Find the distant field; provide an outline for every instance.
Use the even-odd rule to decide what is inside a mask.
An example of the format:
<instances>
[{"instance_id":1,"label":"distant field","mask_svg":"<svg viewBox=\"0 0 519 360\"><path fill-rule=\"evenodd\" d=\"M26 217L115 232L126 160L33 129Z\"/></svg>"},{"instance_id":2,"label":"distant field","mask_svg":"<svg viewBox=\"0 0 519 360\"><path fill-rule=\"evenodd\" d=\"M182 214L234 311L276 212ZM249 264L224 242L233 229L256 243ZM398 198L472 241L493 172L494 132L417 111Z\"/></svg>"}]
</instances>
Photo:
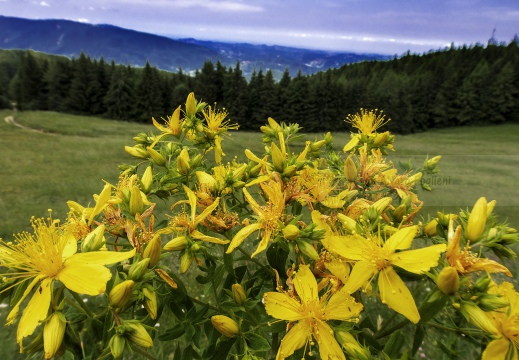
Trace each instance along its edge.
<instances>
[{"instance_id":1,"label":"distant field","mask_svg":"<svg viewBox=\"0 0 519 360\"><path fill-rule=\"evenodd\" d=\"M123 163L133 163L133 158L124 152L124 145L133 145L132 137L139 132L149 132L155 130L154 126L48 112L21 112L14 115L17 123L43 132L32 131L16 127L2 120L12 112L4 111L0 113L0 170L0 237L10 239L13 233L31 229L29 220L32 215L37 217L46 216L49 208L53 209L53 217L63 219L67 212L66 200L75 200L84 205L92 201L92 195L102 190L103 180L116 183L118 172L117 165ZM395 143L396 152L389 157L396 163L409 160L418 168L427 156L442 155L441 173L424 179L434 188L432 192L421 191L420 196L426 205L422 214L426 219L428 213L435 214L437 210L456 211L460 208L470 208L481 195L497 201L496 212L509 220L510 224L519 228L519 199L517 195L519 160L519 146L517 142L519 124L488 127L453 128L397 137ZM235 132L231 140L226 140L224 147L228 160L235 156L244 161L243 150L247 147L259 154L263 151L260 133ZM339 150L349 139L349 134L334 134L335 144ZM322 134L311 134L306 138L313 140Z\"/></svg>"}]
</instances>

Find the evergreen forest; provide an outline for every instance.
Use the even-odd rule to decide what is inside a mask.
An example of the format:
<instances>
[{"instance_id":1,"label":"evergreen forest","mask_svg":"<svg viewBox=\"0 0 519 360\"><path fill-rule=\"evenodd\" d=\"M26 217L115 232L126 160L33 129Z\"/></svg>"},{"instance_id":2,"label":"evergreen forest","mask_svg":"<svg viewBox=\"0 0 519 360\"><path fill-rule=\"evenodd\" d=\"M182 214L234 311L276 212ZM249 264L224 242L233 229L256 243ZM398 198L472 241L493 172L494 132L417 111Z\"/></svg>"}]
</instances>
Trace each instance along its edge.
<instances>
[{"instance_id":1,"label":"evergreen forest","mask_svg":"<svg viewBox=\"0 0 519 360\"><path fill-rule=\"evenodd\" d=\"M297 122L307 132L348 130L348 124L343 121L346 115L358 112L360 108L381 109L391 120L386 129L401 134L418 132L441 127L519 122L519 44L515 39L508 44L460 46L422 54L406 54L388 61L368 61L350 64L311 75L298 74L292 77L287 68L279 81L275 79L271 70L257 69L249 79L244 78L239 61L234 68L206 61L201 69L190 75L180 69L175 73L162 71L148 63L142 69L108 62L103 59L92 59L84 54L74 59L22 50L0 50L0 108L10 108L14 102L18 110L45 110L76 114L101 116L112 119L145 123L172 113L174 105L183 103L190 92L194 91L197 98L209 104L216 103L228 111L232 122L239 124L241 130L257 131L270 116L278 121Z\"/></svg>"}]
</instances>

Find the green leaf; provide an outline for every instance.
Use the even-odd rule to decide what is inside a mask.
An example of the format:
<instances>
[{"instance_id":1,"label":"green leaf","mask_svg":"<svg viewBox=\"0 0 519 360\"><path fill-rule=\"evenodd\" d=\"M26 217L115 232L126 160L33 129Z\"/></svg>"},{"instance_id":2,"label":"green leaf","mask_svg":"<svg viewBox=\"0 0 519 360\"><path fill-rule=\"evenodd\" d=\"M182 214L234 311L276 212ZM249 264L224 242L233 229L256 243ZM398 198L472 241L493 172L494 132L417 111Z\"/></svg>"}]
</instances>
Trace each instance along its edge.
<instances>
[{"instance_id":1,"label":"green leaf","mask_svg":"<svg viewBox=\"0 0 519 360\"><path fill-rule=\"evenodd\" d=\"M414 356L418 350L422 343L425 336L425 328L422 324L418 324L416 328L415 334L414 336L412 349L411 351L411 355Z\"/></svg>"},{"instance_id":2,"label":"green leaf","mask_svg":"<svg viewBox=\"0 0 519 360\"><path fill-rule=\"evenodd\" d=\"M267 340L261 336L257 334L253 333L247 333L245 336L247 341L247 345L252 349L256 351L266 351L271 349L271 346Z\"/></svg>"},{"instance_id":3,"label":"green leaf","mask_svg":"<svg viewBox=\"0 0 519 360\"><path fill-rule=\"evenodd\" d=\"M286 268L285 264L289 253L280 246L278 242L274 242L267 250L267 259L271 267L275 269L281 277L286 277Z\"/></svg>"},{"instance_id":4,"label":"green leaf","mask_svg":"<svg viewBox=\"0 0 519 360\"><path fill-rule=\"evenodd\" d=\"M386 343L384 347L384 353L385 353L391 357L389 358L397 358L401 352L402 345L404 344L406 340L404 335L399 331L397 331L392 334Z\"/></svg>"},{"instance_id":5,"label":"green leaf","mask_svg":"<svg viewBox=\"0 0 519 360\"><path fill-rule=\"evenodd\" d=\"M232 339L221 340L223 341L218 341L213 351L207 353L211 354L210 360L218 360L227 359L228 356L231 349L235 342L236 342L237 338L230 338Z\"/></svg>"},{"instance_id":6,"label":"green leaf","mask_svg":"<svg viewBox=\"0 0 519 360\"><path fill-rule=\"evenodd\" d=\"M167 329L163 334L159 335L159 340L164 341L168 341L176 339L184 335L184 327L182 323L177 323L179 324L175 324L172 328Z\"/></svg>"}]
</instances>

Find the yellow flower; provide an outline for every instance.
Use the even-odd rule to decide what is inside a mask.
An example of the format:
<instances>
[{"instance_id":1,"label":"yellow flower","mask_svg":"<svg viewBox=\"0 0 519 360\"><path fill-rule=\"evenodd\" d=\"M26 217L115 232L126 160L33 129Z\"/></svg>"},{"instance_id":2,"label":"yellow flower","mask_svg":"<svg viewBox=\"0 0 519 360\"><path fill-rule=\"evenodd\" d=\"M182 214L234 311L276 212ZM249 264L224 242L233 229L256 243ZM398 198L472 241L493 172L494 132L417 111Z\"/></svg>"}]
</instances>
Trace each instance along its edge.
<instances>
[{"instance_id":1,"label":"yellow flower","mask_svg":"<svg viewBox=\"0 0 519 360\"><path fill-rule=\"evenodd\" d=\"M180 116L181 106L179 106L173 113L171 117L168 116L166 121L166 126L163 126L157 122L153 117L152 121L155 127L163 133L162 135L157 138L158 141L161 137L165 135L170 134L177 137L180 135L181 129L181 125Z\"/></svg>"},{"instance_id":2,"label":"yellow flower","mask_svg":"<svg viewBox=\"0 0 519 360\"><path fill-rule=\"evenodd\" d=\"M393 266L397 266L412 273L421 274L427 271L432 267L437 265L440 254L445 251L446 245L440 244L414 250L398 251L408 249L417 233L418 225L400 229L383 243L378 236L368 239L358 235L342 236L329 235L322 243L329 251L356 262L344 287L348 293L352 293L368 283L378 274L378 286L382 302L397 312L405 316L414 323L418 322L420 318L414 299L403 281L395 271Z\"/></svg>"},{"instance_id":3,"label":"yellow flower","mask_svg":"<svg viewBox=\"0 0 519 360\"><path fill-rule=\"evenodd\" d=\"M107 282L112 276L111 272L104 265L116 263L134 256L135 249L128 252L94 251L86 253L77 253L77 242L73 235L63 230L56 221L49 220L48 224L42 219L33 220L34 235L27 233L21 233L16 236L17 242L13 244L0 241L0 266L12 270L1 275L18 280L17 284L27 281L31 281L20 299L8 316L7 321L8 325L12 324L16 318L21 304L34 288L34 294L24 310L19 323L17 333L17 340L21 347L23 338L32 334L40 322L47 317L53 290L53 282L57 280L64 284L69 290L79 294L98 295L105 292Z\"/></svg>"},{"instance_id":4,"label":"yellow flower","mask_svg":"<svg viewBox=\"0 0 519 360\"><path fill-rule=\"evenodd\" d=\"M225 244L229 243L229 240L224 240L214 237L206 235L196 229L199 223L203 221L206 217L210 215L214 209L218 206L220 198L218 198L209 206L204 209L201 214L196 215L196 208L197 202L195 193L191 189L184 185L184 190L188 196L188 200L178 202L171 208L173 208L178 204L187 202L190 206L191 211L189 215L185 214L181 214L173 218L166 229L157 233L168 233L175 231L180 236L185 235L190 237L193 239L219 244ZM168 249L168 245L166 244L165 248Z\"/></svg>"},{"instance_id":5,"label":"yellow flower","mask_svg":"<svg viewBox=\"0 0 519 360\"><path fill-rule=\"evenodd\" d=\"M305 265L301 265L295 275L293 283L299 297L299 301L285 293L271 292L264 293L264 301L267 313L272 317L297 323L291 327L282 340L275 360L286 359L298 349L308 344L313 345L312 337L318 342L320 359L345 359L345 355L337 341L334 337L332 328L325 322L329 320L355 321L363 306L355 301L350 295L343 291L334 292L328 291L319 299L317 281L309 268Z\"/></svg>"},{"instance_id":6,"label":"yellow flower","mask_svg":"<svg viewBox=\"0 0 519 360\"><path fill-rule=\"evenodd\" d=\"M234 130L238 129L238 124L231 124L229 119L225 120L228 114L225 110L220 111L212 109L210 105L206 109L202 110L206 123L204 127L207 139L209 139L215 150L215 160L217 164L221 163L222 156L225 156L221 147L222 135L226 133L229 130Z\"/></svg>"},{"instance_id":7,"label":"yellow flower","mask_svg":"<svg viewBox=\"0 0 519 360\"><path fill-rule=\"evenodd\" d=\"M487 313L495 325L500 336L496 338L488 344L482 355L482 360L492 360L519 359L519 295L515 290L512 284L507 281L496 287L497 292L508 300L510 305L508 311L495 311Z\"/></svg>"},{"instance_id":8,"label":"yellow flower","mask_svg":"<svg viewBox=\"0 0 519 360\"><path fill-rule=\"evenodd\" d=\"M380 114L377 114L378 109L370 110L360 109L360 113L356 113L355 115L348 115L345 121L350 124L355 128L359 130L361 134L369 135L376 131L379 128L386 124L391 119L385 119L385 115L384 115L381 110Z\"/></svg>"},{"instance_id":9,"label":"yellow flower","mask_svg":"<svg viewBox=\"0 0 519 360\"><path fill-rule=\"evenodd\" d=\"M256 231L262 230L262 238L256 250L250 257L253 257L266 248L271 238L277 234L280 230L280 222L284 216L285 203L284 194L281 187L281 184L272 180L267 183L260 184L261 189L268 199L267 203L261 207L244 187L243 191L246 199L254 213L257 215L257 222L246 226L238 231L233 238L226 253L231 253L237 247L242 244L247 237Z\"/></svg>"},{"instance_id":10,"label":"yellow flower","mask_svg":"<svg viewBox=\"0 0 519 360\"><path fill-rule=\"evenodd\" d=\"M512 276L509 270L503 265L493 260L479 257L471 251L468 245L462 250L460 245L462 229L460 225L454 231L454 220L451 216L449 223L448 240L448 244L446 252L446 258L450 266L454 267L462 275L470 272L481 271L504 273L509 276Z\"/></svg>"}]
</instances>

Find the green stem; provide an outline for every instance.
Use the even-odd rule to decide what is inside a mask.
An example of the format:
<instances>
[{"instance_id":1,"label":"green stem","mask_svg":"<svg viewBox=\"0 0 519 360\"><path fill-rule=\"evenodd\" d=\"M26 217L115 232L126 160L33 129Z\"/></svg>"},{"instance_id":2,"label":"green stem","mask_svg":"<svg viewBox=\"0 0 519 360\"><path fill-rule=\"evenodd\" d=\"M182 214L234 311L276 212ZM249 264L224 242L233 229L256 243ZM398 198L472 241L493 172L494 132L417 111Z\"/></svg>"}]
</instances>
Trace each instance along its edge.
<instances>
[{"instance_id":1,"label":"green stem","mask_svg":"<svg viewBox=\"0 0 519 360\"><path fill-rule=\"evenodd\" d=\"M383 325L378 331L377 333L384 332L392 321L395 319L398 314L399 313L394 312L392 315Z\"/></svg>"},{"instance_id":2,"label":"green stem","mask_svg":"<svg viewBox=\"0 0 519 360\"><path fill-rule=\"evenodd\" d=\"M481 330L476 329L464 328L451 328L451 327L440 324L430 322L430 323L426 324L441 330L457 333L464 334L470 336L476 336L481 335L483 334Z\"/></svg>"},{"instance_id":3,"label":"green stem","mask_svg":"<svg viewBox=\"0 0 519 360\"><path fill-rule=\"evenodd\" d=\"M213 289L213 293L218 310L219 311L221 312L220 303L219 305L218 297L216 289L216 285L213 277L211 280L212 287Z\"/></svg>"},{"instance_id":4,"label":"green stem","mask_svg":"<svg viewBox=\"0 0 519 360\"><path fill-rule=\"evenodd\" d=\"M81 297L76 293L72 291L69 291L74 298L83 310L89 317L89 318L93 319L95 316L85 303Z\"/></svg>"},{"instance_id":5,"label":"green stem","mask_svg":"<svg viewBox=\"0 0 519 360\"><path fill-rule=\"evenodd\" d=\"M216 311L220 311L220 309L216 307L201 301L195 298L188 296L188 297L191 301L204 306L208 306L211 309Z\"/></svg>"},{"instance_id":6,"label":"green stem","mask_svg":"<svg viewBox=\"0 0 519 360\"><path fill-rule=\"evenodd\" d=\"M144 350L136 346L132 346L132 350L137 353L146 358L152 360L156 360L156 358L150 354L148 353Z\"/></svg>"},{"instance_id":7,"label":"green stem","mask_svg":"<svg viewBox=\"0 0 519 360\"><path fill-rule=\"evenodd\" d=\"M391 334L396 331L404 327L410 323L411 322L407 319L402 320L402 321L391 328L385 331L381 331L377 332L374 336L375 339L379 339Z\"/></svg>"},{"instance_id":8,"label":"green stem","mask_svg":"<svg viewBox=\"0 0 519 360\"><path fill-rule=\"evenodd\" d=\"M274 274L273 270L267 267L258 260L254 258L252 258L250 253L243 249L241 245L236 248L240 251L240 252L248 257L253 262L260 267L268 272L272 275L274 275Z\"/></svg>"}]
</instances>

